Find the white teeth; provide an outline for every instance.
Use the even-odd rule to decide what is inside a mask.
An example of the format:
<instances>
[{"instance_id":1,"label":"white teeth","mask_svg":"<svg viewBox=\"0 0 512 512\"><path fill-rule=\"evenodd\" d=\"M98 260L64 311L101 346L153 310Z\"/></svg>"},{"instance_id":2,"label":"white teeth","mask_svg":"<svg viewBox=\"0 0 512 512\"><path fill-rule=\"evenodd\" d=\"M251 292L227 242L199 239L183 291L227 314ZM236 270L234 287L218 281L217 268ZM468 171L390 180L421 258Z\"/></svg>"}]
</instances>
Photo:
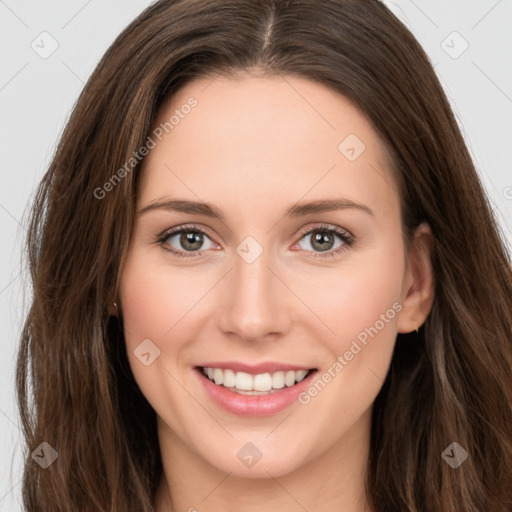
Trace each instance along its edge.
<instances>
[{"instance_id":1,"label":"white teeth","mask_svg":"<svg viewBox=\"0 0 512 512\"><path fill-rule=\"evenodd\" d=\"M258 374L253 377L253 384L254 390L263 391L269 391L272 387L272 377L270 373L266 373L262 374Z\"/></svg>"},{"instance_id":2,"label":"white teeth","mask_svg":"<svg viewBox=\"0 0 512 512\"><path fill-rule=\"evenodd\" d=\"M238 372L236 373L235 382L235 386L237 389L249 391L253 390L253 379L252 375L249 374L244 372Z\"/></svg>"},{"instance_id":3,"label":"white teeth","mask_svg":"<svg viewBox=\"0 0 512 512\"><path fill-rule=\"evenodd\" d=\"M294 384L302 381L308 374L310 370L288 371L278 371L274 373L266 373L254 375L244 372L235 372L230 369L208 368L203 368L203 373L212 381L217 385L222 385L245 394L258 394L258 392L267 392L293 386Z\"/></svg>"},{"instance_id":4,"label":"white teeth","mask_svg":"<svg viewBox=\"0 0 512 512\"><path fill-rule=\"evenodd\" d=\"M235 387L236 381L236 376L235 372L229 369L225 370L224 369L223 381L223 385L226 387Z\"/></svg>"},{"instance_id":5,"label":"white teeth","mask_svg":"<svg viewBox=\"0 0 512 512\"><path fill-rule=\"evenodd\" d=\"M280 389L284 387L285 385L284 371L280 371L275 373L272 376L272 387L275 389Z\"/></svg>"},{"instance_id":6,"label":"white teeth","mask_svg":"<svg viewBox=\"0 0 512 512\"><path fill-rule=\"evenodd\" d=\"M223 384L223 378L224 374L223 370L216 368L215 368L213 372L213 377L215 384L219 385Z\"/></svg>"},{"instance_id":7,"label":"white teeth","mask_svg":"<svg viewBox=\"0 0 512 512\"><path fill-rule=\"evenodd\" d=\"M296 372L296 380L297 382L301 382L306 376L308 372L307 370L301 370Z\"/></svg>"},{"instance_id":8,"label":"white teeth","mask_svg":"<svg viewBox=\"0 0 512 512\"><path fill-rule=\"evenodd\" d=\"M295 372L293 371L288 371L285 375L285 385L288 387L292 386L295 382Z\"/></svg>"}]
</instances>

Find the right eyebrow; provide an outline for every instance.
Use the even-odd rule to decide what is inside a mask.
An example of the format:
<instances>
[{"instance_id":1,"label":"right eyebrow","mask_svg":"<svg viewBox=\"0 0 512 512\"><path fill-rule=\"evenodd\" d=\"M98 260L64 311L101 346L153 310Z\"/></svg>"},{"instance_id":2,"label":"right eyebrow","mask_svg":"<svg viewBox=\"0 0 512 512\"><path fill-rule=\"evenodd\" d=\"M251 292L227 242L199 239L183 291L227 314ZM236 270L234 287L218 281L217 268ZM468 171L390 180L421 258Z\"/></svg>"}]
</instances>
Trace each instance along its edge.
<instances>
[{"instance_id":1,"label":"right eyebrow","mask_svg":"<svg viewBox=\"0 0 512 512\"><path fill-rule=\"evenodd\" d=\"M141 214L157 209L161 209L191 214L203 215L223 221L224 217L220 210L212 205L206 203L180 199L170 199L167 200L151 203L140 210L138 213Z\"/></svg>"}]
</instances>

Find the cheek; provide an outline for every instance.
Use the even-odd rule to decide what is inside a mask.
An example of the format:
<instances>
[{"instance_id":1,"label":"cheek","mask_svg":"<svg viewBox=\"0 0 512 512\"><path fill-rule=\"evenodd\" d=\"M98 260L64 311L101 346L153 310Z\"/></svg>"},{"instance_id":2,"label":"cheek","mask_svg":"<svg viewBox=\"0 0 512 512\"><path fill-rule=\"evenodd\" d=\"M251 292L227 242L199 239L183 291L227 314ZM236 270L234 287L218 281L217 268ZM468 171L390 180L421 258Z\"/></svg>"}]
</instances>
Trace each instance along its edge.
<instances>
[{"instance_id":1,"label":"cheek","mask_svg":"<svg viewBox=\"0 0 512 512\"><path fill-rule=\"evenodd\" d=\"M177 410L180 403L181 395L168 392L169 385L173 382L173 377L181 379L175 372L172 362L183 347L187 337L181 329L186 327L186 314L203 294L179 281L179 273L172 274L167 266L155 263L141 250L136 249L129 254L122 272L120 287L120 300L122 305L123 321L128 360L135 379L143 394L156 411ZM143 355L149 353L145 362Z\"/></svg>"},{"instance_id":2,"label":"cheek","mask_svg":"<svg viewBox=\"0 0 512 512\"><path fill-rule=\"evenodd\" d=\"M319 316L334 333L322 337L322 342L329 355L319 372L318 377L299 398L299 402L305 405L305 410L314 411L318 424L327 425L324 435L326 444L339 437L340 433L348 430L369 408L382 388L391 360L396 338L396 320L401 307L399 300L401 287L400 266L396 261L394 271L382 272L368 265L365 269L352 268L332 282L325 295L317 298L316 305Z\"/></svg>"},{"instance_id":3,"label":"cheek","mask_svg":"<svg viewBox=\"0 0 512 512\"><path fill-rule=\"evenodd\" d=\"M173 290L166 282L153 272L142 272L136 261L128 264L123 275L120 297L122 306L124 326L127 336L127 343L134 344L145 338L156 339L161 337L170 327L170 319L174 316L169 308L177 302L173 300Z\"/></svg>"},{"instance_id":4,"label":"cheek","mask_svg":"<svg viewBox=\"0 0 512 512\"><path fill-rule=\"evenodd\" d=\"M351 366L359 366L370 362L389 359L396 339L396 324L399 312L402 308L400 301L402 291L403 271L404 262L391 244L368 252L361 258L354 257L345 265L330 274L324 281L325 285L313 293L311 283L302 291L308 299L308 304L331 333L323 338L333 358L347 353L346 359L351 361Z\"/></svg>"},{"instance_id":5,"label":"cheek","mask_svg":"<svg viewBox=\"0 0 512 512\"><path fill-rule=\"evenodd\" d=\"M207 289L207 283L199 281L183 271L171 272L168 264L156 262L154 256L148 255L142 251L134 250L127 259L121 279L120 294L126 338L129 345L135 344L146 338L154 339L163 350L168 340L173 339L173 344L179 339L176 335L188 312L196 306Z\"/></svg>"}]
</instances>

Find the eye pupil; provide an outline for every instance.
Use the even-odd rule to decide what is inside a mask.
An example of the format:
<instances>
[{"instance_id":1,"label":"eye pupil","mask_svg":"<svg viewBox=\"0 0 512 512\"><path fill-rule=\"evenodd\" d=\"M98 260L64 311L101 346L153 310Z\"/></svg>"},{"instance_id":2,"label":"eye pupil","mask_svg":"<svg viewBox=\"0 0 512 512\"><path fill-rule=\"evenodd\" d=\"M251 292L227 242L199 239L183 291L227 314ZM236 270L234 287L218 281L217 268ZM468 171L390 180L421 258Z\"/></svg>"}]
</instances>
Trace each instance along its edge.
<instances>
[{"instance_id":1,"label":"eye pupil","mask_svg":"<svg viewBox=\"0 0 512 512\"><path fill-rule=\"evenodd\" d=\"M317 231L315 235L312 238L312 246L317 249L321 251L329 250L332 246L333 240L332 234L325 231ZM316 248L316 244L320 244L317 246Z\"/></svg>"}]
</instances>

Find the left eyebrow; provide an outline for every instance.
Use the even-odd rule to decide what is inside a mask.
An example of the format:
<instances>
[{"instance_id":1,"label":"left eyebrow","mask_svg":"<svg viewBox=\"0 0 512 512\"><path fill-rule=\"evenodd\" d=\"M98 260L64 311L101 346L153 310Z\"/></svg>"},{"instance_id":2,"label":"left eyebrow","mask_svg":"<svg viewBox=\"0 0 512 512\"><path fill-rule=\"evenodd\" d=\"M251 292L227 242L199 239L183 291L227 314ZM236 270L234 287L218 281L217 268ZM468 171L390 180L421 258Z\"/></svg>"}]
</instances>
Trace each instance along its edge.
<instances>
[{"instance_id":1,"label":"left eyebrow","mask_svg":"<svg viewBox=\"0 0 512 512\"><path fill-rule=\"evenodd\" d=\"M375 216L374 212L366 205L344 198L336 198L332 199L319 200L310 202L296 203L286 210L284 217L299 217L314 213L320 213L348 209L357 209L367 213L370 215Z\"/></svg>"},{"instance_id":2,"label":"left eyebrow","mask_svg":"<svg viewBox=\"0 0 512 512\"><path fill-rule=\"evenodd\" d=\"M356 209L367 213L370 215L375 216L374 212L367 206L345 198L333 198L308 202L296 203L291 206L285 211L284 216L295 218L310 214L349 209ZM207 203L181 199L170 199L152 203L141 209L138 213L141 214L157 209L162 209L172 211L176 211L184 213L202 215L224 221L224 216L218 207Z\"/></svg>"}]
</instances>

